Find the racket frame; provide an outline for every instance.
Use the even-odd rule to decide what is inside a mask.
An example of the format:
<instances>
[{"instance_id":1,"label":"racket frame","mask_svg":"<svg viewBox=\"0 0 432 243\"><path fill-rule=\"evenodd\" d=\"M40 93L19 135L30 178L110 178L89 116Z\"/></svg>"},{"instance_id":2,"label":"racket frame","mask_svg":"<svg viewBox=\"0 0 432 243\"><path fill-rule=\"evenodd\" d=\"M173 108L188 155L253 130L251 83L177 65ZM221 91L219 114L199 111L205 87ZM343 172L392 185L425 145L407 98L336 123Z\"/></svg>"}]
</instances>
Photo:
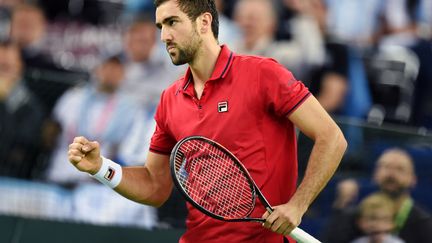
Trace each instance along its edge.
<instances>
[{"instance_id":1,"label":"racket frame","mask_svg":"<svg viewBox=\"0 0 432 243\"><path fill-rule=\"evenodd\" d=\"M230 152L230 151L220 144L212 140L202 136L190 136L181 140L176 144L171 153L170 158L170 169L174 184L186 200L203 213L213 218L229 222L257 222L264 223L266 219L258 218L252 218L248 216L255 210L256 201L257 196L261 202L268 212L272 213L273 209L272 208L253 180L248 171L235 155ZM188 194L179 181L177 175L175 163L177 155L181 153L179 150L182 145L191 140L200 140L204 142L213 146L222 151L227 155L234 161L236 166L243 172L249 183L251 190L252 194L253 206L244 218L226 218L219 215L213 213L209 211L193 200Z\"/></svg>"}]
</instances>

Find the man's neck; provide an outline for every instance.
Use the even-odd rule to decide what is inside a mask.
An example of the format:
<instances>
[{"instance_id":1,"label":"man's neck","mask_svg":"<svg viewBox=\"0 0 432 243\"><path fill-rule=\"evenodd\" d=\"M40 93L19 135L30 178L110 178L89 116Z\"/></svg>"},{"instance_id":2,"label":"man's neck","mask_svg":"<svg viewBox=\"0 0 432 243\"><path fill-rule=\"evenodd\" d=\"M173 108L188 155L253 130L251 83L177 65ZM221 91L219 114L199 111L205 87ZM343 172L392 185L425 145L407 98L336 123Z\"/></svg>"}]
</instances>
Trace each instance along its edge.
<instances>
[{"instance_id":1,"label":"man's neck","mask_svg":"<svg viewBox=\"0 0 432 243\"><path fill-rule=\"evenodd\" d=\"M215 67L217 60L221 50L221 47L215 42L211 42L207 44L207 45L203 43L203 45L193 62L189 64L193 78L195 84L204 86L204 84L211 76Z\"/></svg>"}]
</instances>

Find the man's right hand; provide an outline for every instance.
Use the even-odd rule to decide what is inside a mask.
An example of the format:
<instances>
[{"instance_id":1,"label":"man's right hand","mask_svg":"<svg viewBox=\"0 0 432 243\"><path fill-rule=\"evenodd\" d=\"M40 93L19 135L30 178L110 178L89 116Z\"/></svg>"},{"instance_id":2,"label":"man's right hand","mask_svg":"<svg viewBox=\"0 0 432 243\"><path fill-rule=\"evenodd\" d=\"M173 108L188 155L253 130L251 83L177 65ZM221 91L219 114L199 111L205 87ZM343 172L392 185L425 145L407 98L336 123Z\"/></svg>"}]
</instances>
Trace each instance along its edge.
<instances>
[{"instance_id":1,"label":"man's right hand","mask_svg":"<svg viewBox=\"0 0 432 243\"><path fill-rule=\"evenodd\" d=\"M69 145L68 156L69 160L78 170L89 173L93 175L97 173L101 167L102 163L102 159L100 155L100 146L98 142L94 141L89 141L83 136L74 138L73 143Z\"/></svg>"}]
</instances>

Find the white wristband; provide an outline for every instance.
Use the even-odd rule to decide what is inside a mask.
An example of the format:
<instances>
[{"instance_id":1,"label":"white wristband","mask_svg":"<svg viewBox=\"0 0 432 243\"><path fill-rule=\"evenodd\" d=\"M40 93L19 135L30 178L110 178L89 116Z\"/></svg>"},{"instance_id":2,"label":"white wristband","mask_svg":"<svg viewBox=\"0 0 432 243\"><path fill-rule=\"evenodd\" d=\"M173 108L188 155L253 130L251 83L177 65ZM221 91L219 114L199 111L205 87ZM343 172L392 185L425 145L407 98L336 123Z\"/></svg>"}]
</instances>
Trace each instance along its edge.
<instances>
[{"instance_id":1,"label":"white wristband","mask_svg":"<svg viewBox=\"0 0 432 243\"><path fill-rule=\"evenodd\" d=\"M92 175L91 176L111 188L115 188L116 187L120 184L122 177L122 167L118 164L104 157L102 157L102 165L100 169L96 174Z\"/></svg>"}]
</instances>

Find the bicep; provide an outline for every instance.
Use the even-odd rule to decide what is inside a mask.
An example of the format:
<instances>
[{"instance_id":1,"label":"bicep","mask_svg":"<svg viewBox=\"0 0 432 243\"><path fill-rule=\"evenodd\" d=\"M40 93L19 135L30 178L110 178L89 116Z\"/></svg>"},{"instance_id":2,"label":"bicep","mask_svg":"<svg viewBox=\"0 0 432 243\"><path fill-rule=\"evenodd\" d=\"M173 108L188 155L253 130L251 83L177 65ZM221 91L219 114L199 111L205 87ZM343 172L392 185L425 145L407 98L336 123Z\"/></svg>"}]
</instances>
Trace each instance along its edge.
<instances>
[{"instance_id":1,"label":"bicep","mask_svg":"<svg viewBox=\"0 0 432 243\"><path fill-rule=\"evenodd\" d=\"M314 140L320 135L327 134L339 129L335 122L333 120L320 104L315 97L311 95L294 111L288 115L288 119L308 137Z\"/></svg>"},{"instance_id":2,"label":"bicep","mask_svg":"<svg viewBox=\"0 0 432 243\"><path fill-rule=\"evenodd\" d=\"M146 166L150 174L150 176L159 181L164 185L171 186L172 184L172 180L170 174L169 156L152 152L149 152L147 157Z\"/></svg>"}]
</instances>

